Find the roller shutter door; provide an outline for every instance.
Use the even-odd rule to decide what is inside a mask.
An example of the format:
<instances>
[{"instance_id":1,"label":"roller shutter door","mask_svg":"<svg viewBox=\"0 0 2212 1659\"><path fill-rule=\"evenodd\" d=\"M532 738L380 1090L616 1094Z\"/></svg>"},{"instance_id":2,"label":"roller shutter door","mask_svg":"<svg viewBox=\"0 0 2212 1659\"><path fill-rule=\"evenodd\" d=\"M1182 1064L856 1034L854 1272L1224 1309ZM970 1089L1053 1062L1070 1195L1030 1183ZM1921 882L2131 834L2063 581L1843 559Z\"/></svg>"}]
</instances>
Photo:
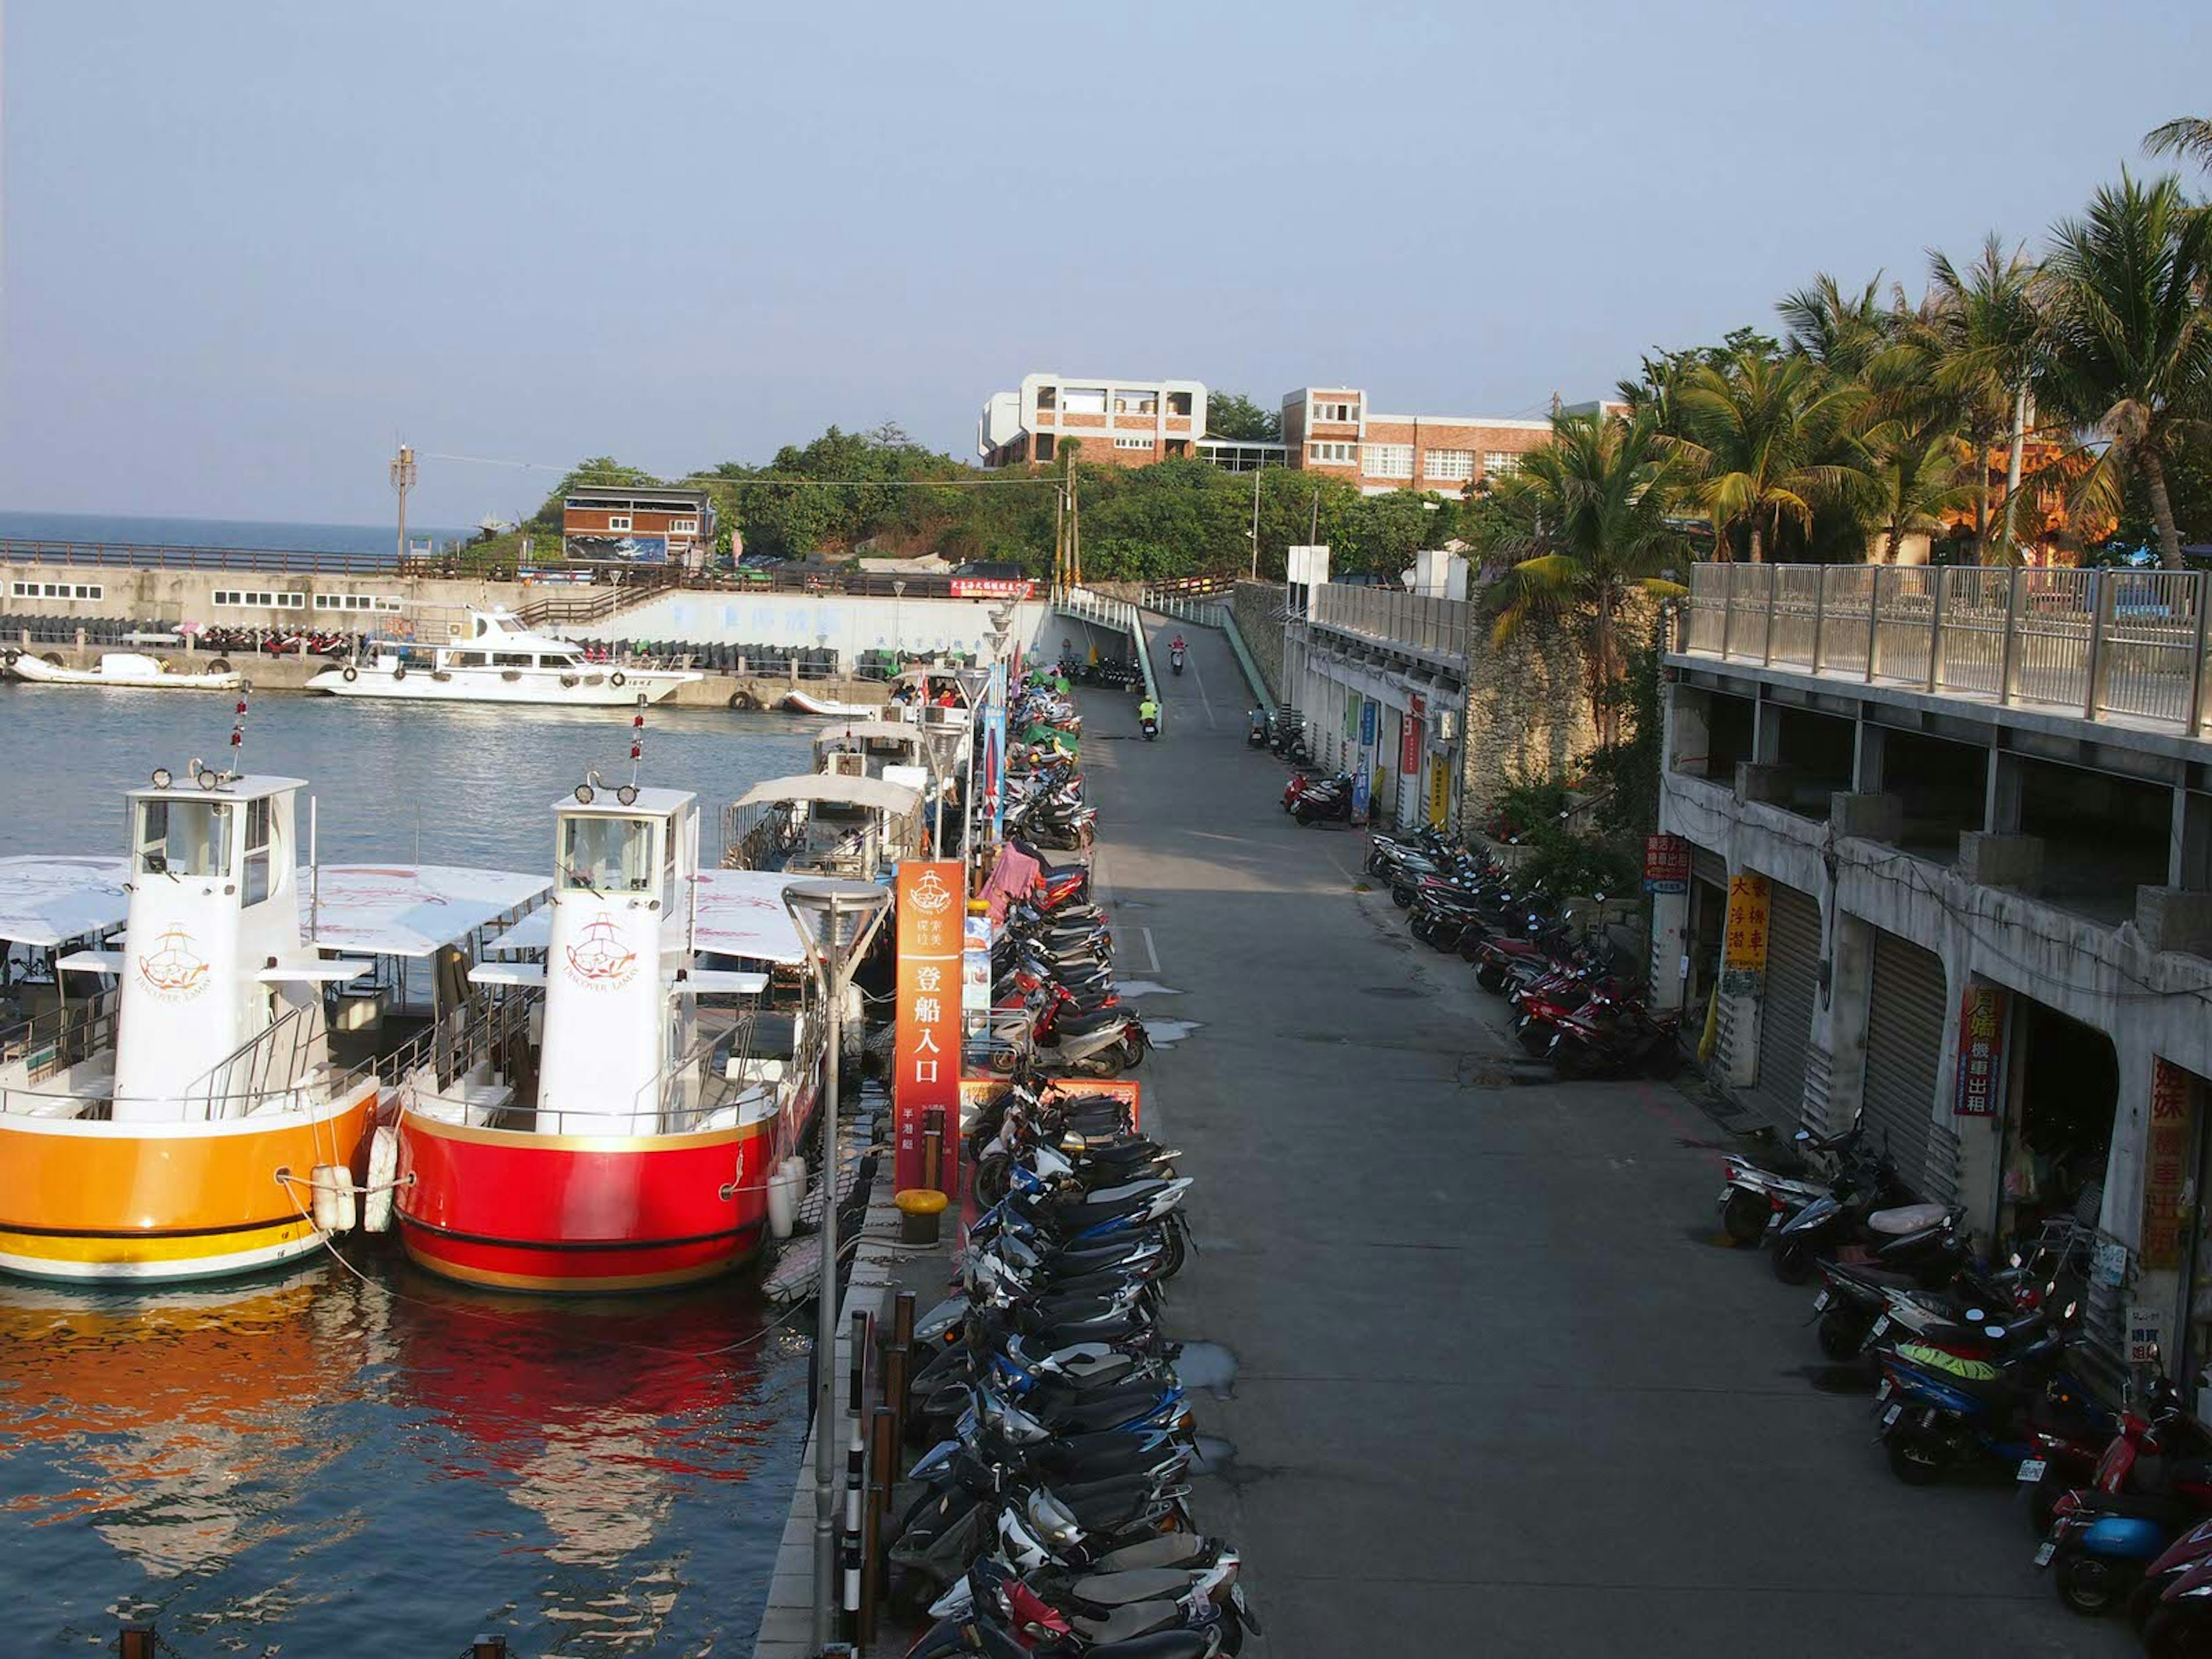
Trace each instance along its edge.
<instances>
[{"instance_id":1,"label":"roller shutter door","mask_svg":"<svg viewBox=\"0 0 2212 1659\"><path fill-rule=\"evenodd\" d=\"M1879 928L1875 937L1863 1109L1871 1146L1887 1150L1902 1182L1911 1190L1937 1201L1948 1201L1952 1182L1948 1170L1931 1180L1928 1167L1935 1097L1948 1000L1944 971L1936 955Z\"/></svg>"},{"instance_id":2,"label":"roller shutter door","mask_svg":"<svg viewBox=\"0 0 2212 1659\"><path fill-rule=\"evenodd\" d=\"M1816 901L1802 891L1771 880L1768 957L1759 1025L1759 1053L1754 1081L1745 1099L1779 1127L1794 1128L1801 1118L1807 1053L1814 1006L1820 943L1820 916Z\"/></svg>"}]
</instances>

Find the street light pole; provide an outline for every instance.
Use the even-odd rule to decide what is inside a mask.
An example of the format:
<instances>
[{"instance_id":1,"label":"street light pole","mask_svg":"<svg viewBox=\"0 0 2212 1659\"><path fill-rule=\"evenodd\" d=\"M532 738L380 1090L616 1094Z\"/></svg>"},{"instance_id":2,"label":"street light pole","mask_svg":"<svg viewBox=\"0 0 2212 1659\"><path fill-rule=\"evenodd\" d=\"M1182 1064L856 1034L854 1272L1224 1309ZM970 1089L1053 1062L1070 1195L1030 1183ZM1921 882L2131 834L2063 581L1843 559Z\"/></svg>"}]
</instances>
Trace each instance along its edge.
<instances>
[{"instance_id":1,"label":"street light pole","mask_svg":"<svg viewBox=\"0 0 2212 1659\"><path fill-rule=\"evenodd\" d=\"M842 1007L853 963L866 950L890 901L888 892L872 883L828 880L793 884L784 890L783 899L804 946L827 1012L824 1083L822 1109L823 1189L815 1358L814 1433L816 1444L813 1648L818 1654L834 1638L839 1579L836 1531L837 1368L835 1352L838 1328L838 1231L836 1198Z\"/></svg>"}]
</instances>

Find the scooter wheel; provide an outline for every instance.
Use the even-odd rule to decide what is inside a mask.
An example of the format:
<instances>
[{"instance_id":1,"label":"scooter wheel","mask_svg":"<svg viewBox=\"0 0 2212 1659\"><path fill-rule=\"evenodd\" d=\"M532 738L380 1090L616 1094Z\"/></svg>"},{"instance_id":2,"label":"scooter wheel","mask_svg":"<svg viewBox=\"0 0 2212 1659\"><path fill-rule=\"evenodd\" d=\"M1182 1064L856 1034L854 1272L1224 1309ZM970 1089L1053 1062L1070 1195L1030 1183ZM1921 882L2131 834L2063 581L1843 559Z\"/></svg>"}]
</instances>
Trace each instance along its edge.
<instances>
[{"instance_id":1,"label":"scooter wheel","mask_svg":"<svg viewBox=\"0 0 2212 1659\"><path fill-rule=\"evenodd\" d=\"M1807 1283L1813 1274L1816 1257L1809 1246L1799 1242L1779 1243L1771 1255L1774 1275L1783 1283L1795 1285Z\"/></svg>"},{"instance_id":2,"label":"scooter wheel","mask_svg":"<svg viewBox=\"0 0 2212 1659\"><path fill-rule=\"evenodd\" d=\"M1391 896L1394 905L1402 910L1410 909L1414 896L1411 890L1401 887L1392 887Z\"/></svg>"},{"instance_id":3,"label":"scooter wheel","mask_svg":"<svg viewBox=\"0 0 2212 1659\"><path fill-rule=\"evenodd\" d=\"M1477 969L1475 977L1478 984L1486 991L1494 994L1502 994L1507 982L1507 976L1503 969L1493 963L1486 963Z\"/></svg>"},{"instance_id":4,"label":"scooter wheel","mask_svg":"<svg viewBox=\"0 0 2212 1659\"><path fill-rule=\"evenodd\" d=\"M1849 1308L1832 1307L1822 1315L1815 1334L1823 1353L1832 1361L1845 1362L1855 1359L1863 1345L1869 1327L1863 1316Z\"/></svg>"},{"instance_id":5,"label":"scooter wheel","mask_svg":"<svg viewBox=\"0 0 2212 1659\"><path fill-rule=\"evenodd\" d=\"M1943 1465L1935 1443L1919 1436L1890 1434L1884 1437L1885 1449L1893 1474L1907 1486L1927 1486L1938 1483L1943 1476Z\"/></svg>"},{"instance_id":6,"label":"scooter wheel","mask_svg":"<svg viewBox=\"0 0 2212 1659\"><path fill-rule=\"evenodd\" d=\"M2146 1659L2212 1659L2212 1627L2191 1606L2160 1606L2149 1617L2142 1632Z\"/></svg>"},{"instance_id":7,"label":"scooter wheel","mask_svg":"<svg viewBox=\"0 0 2212 1659\"><path fill-rule=\"evenodd\" d=\"M1555 1034L1551 1024L1532 1020L1516 1031L1516 1038L1522 1048L1530 1055L1540 1058L1548 1051Z\"/></svg>"},{"instance_id":8,"label":"scooter wheel","mask_svg":"<svg viewBox=\"0 0 2212 1659\"><path fill-rule=\"evenodd\" d=\"M1002 1155L994 1155L977 1162L975 1181L977 1202L987 1209L1006 1197L1009 1178L1009 1160Z\"/></svg>"},{"instance_id":9,"label":"scooter wheel","mask_svg":"<svg viewBox=\"0 0 2212 1659\"><path fill-rule=\"evenodd\" d=\"M2054 1581L2060 1600L2070 1611L2085 1617L2102 1617L2124 1603L2134 1581L2131 1571L2124 1564L2070 1552L2062 1553L2054 1564Z\"/></svg>"},{"instance_id":10,"label":"scooter wheel","mask_svg":"<svg viewBox=\"0 0 2212 1659\"><path fill-rule=\"evenodd\" d=\"M1161 1278L1170 1278L1178 1273L1185 1264L1187 1251L1181 1228L1170 1223L1164 1230L1163 1238Z\"/></svg>"},{"instance_id":11,"label":"scooter wheel","mask_svg":"<svg viewBox=\"0 0 2212 1659\"><path fill-rule=\"evenodd\" d=\"M1759 1243L1766 1230L1771 1212L1771 1204L1756 1194L1739 1189L1732 1192L1722 1212L1722 1224L1729 1237L1740 1246L1751 1247Z\"/></svg>"}]
</instances>

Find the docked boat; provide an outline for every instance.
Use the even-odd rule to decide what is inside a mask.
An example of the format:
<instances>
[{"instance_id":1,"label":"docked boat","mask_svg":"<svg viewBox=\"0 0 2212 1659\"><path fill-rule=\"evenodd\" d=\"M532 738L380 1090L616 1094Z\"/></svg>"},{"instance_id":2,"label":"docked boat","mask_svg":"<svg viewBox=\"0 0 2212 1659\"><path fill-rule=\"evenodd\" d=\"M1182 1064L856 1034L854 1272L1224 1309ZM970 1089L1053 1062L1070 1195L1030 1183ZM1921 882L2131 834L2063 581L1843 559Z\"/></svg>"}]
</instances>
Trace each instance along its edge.
<instances>
[{"instance_id":1,"label":"docked boat","mask_svg":"<svg viewBox=\"0 0 2212 1659\"><path fill-rule=\"evenodd\" d=\"M784 1012L763 1006L774 973L803 962L802 944L781 896L791 878L767 872L700 870L696 797L665 788L596 790L587 783L553 808L557 876L552 903L490 944L515 959L477 966L474 983L532 1000L530 1052L503 1081L487 1088L410 1091L398 1123L398 1229L410 1258L430 1271L477 1285L515 1290L595 1292L657 1288L721 1273L755 1252L767 1224L769 1177L793 1153L816 1104L822 1060L821 1022L802 991Z\"/></svg>"},{"instance_id":2,"label":"docked boat","mask_svg":"<svg viewBox=\"0 0 2212 1659\"><path fill-rule=\"evenodd\" d=\"M173 660L134 652L108 652L92 668L73 669L63 665L58 653L36 654L24 651L11 657L6 666L17 678L34 684L114 689L235 691L244 684L243 677L217 659L205 672L179 669Z\"/></svg>"},{"instance_id":3,"label":"docked boat","mask_svg":"<svg viewBox=\"0 0 2212 1659\"><path fill-rule=\"evenodd\" d=\"M128 860L13 860L0 863L0 938L7 941L13 1019L0 1046L0 1268L37 1278L150 1283L206 1278L266 1267L315 1249L328 1233L352 1225L374 1124L399 1090L435 1082L491 1030L453 994L473 942L486 927L512 922L547 886L537 878L433 866L316 866L300 859L299 779L198 772L179 783L165 769L127 796Z\"/></svg>"},{"instance_id":4,"label":"docked boat","mask_svg":"<svg viewBox=\"0 0 2212 1659\"><path fill-rule=\"evenodd\" d=\"M338 696L587 707L633 706L641 701L655 704L704 676L688 671L656 670L592 661L572 641L531 632L512 612L470 611L467 637L447 645L427 647L380 641L365 655L317 673L305 689Z\"/></svg>"},{"instance_id":5,"label":"docked boat","mask_svg":"<svg viewBox=\"0 0 2212 1659\"><path fill-rule=\"evenodd\" d=\"M820 771L764 780L724 811L725 864L731 867L786 872L792 875L888 882L897 861L921 851L922 791L914 785L831 767Z\"/></svg>"},{"instance_id":6,"label":"docked boat","mask_svg":"<svg viewBox=\"0 0 2212 1659\"><path fill-rule=\"evenodd\" d=\"M787 711L822 716L834 716L860 719L872 717L878 713L881 706L849 703L820 697L793 689L784 695L780 705Z\"/></svg>"}]
</instances>

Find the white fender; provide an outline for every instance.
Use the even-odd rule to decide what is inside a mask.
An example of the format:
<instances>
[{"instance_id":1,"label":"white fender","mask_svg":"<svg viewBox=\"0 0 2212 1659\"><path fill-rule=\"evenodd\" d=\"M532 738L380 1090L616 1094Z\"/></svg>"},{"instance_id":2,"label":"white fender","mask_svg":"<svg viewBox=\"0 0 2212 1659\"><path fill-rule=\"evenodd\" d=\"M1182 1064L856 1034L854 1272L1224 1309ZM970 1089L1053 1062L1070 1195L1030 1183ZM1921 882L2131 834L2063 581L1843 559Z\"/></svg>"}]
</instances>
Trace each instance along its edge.
<instances>
[{"instance_id":1,"label":"white fender","mask_svg":"<svg viewBox=\"0 0 2212 1659\"><path fill-rule=\"evenodd\" d=\"M362 1225L368 1233L382 1233L389 1229L396 1195L394 1186L398 1173L398 1144L396 1128L391 1125L380 1126L372 1135L368 1164L367 1189L363 1201Z\"/></svg>"},{"instance_id":2,"label":"white fender","mask_svg":"<svg viewBox=\"0 0 2212 1659\"><path fill-rule=\"evenodd\" d=\"M312 1217L317 1228L325 1233L340 1233L350 1231L356 1222L356 1193L350 1170L343 1166L314 1166L311 1178L313 1197Z\"/></svg>"},{"instance_id":3,"label":"white fender","mask_svg":"<svg viewBox=\"0 0 2212 1659\"><path fill-rule=\"evenodd\" d=\"M787 1161L775 1169L768 1178L766 1194L768 1225L771 1237L779 1241L788 1238L792 1235L796 1203Z\"/></svg>"}]
</instances>

